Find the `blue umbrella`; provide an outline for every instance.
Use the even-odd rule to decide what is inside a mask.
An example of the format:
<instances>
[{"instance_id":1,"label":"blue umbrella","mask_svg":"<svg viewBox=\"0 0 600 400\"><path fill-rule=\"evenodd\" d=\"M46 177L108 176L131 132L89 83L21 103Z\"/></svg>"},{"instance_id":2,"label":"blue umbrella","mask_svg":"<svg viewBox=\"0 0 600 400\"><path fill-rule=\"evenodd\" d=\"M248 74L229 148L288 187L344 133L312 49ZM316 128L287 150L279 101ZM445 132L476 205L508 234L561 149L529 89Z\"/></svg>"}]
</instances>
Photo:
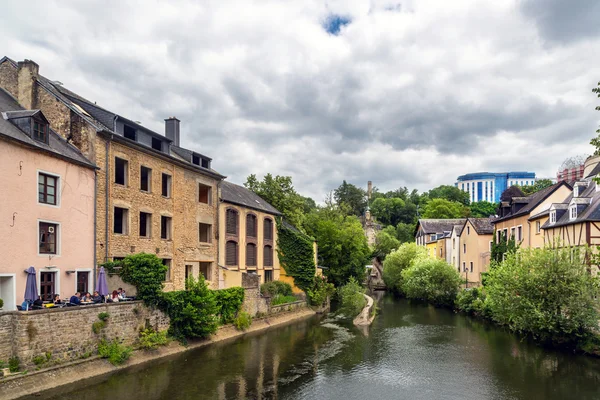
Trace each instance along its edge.
<instances>
[{"instance_id":1,"label":"blue umbrella","mask_svg":"<svg viewBox=\"0 0 600 400\"><path fill-rule=\"evenodd\" d=\"M36 272L34 267L30 266L27 270L27 277L25 290L24 299L26 301L30 304L38 298L37 282L36 277Z\"/></svg>"},{"instance_id":2,"label":"blue umbrella","mask_svg":"<svg viewBox=\"0 0 600 400\"><path fill-rule=\"evenodd\" d=\"M98 295L104 296L108 295L108 287L106 279L106 274L104 268L105 267L101 267L99 273L96 286L96 291L100 294Z\"/></svg>"}]
</instances>

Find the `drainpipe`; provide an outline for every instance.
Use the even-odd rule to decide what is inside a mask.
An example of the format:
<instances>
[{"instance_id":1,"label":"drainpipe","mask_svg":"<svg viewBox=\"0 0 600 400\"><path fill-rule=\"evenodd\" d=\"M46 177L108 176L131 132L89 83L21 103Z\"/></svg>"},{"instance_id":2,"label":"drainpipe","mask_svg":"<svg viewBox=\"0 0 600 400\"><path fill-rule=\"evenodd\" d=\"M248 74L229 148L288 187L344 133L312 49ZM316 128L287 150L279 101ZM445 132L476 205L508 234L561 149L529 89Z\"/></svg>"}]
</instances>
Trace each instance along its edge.
<instances>
[{"instance_id":1,"label":"drainpipe","mask_svg":"<svg viewBox=\"0 0 600 400\"><path fill-rule=\"evenodd\" d=\"M112 135L110 135L109 139L106 140L105 147L105 210L105 262L108 261L109 249L109 235L108 231L109 227L109 181L110 177L109 154L110 145L109 141L112 140Z\"/></svg>"},{"instance_id":2,"label":"drainpipe","mask_svg":"<svg viewBox=\"0 0 600 400\"><path fill-rule=\"evenodd\" d=\"M93 288L95 289L97 281L97 202L98 190L97 181L98 177L97 170L94 170L95 177L94 186L94 232L93 241L94 239L93 248L94 253L93 266Z\"/></svg>"},{"instance_id":3,"label":"drainpipe","mask_svg":"<svg viewBox=\"0 0 600 400\"><path fill-rule=\"evenodd\" d=\"M220 215L221 199L220 201L221 184L222 180L217 181L217 188L216 199L217 197L215 208L216 206L216 230L215 228L216 245L217 249L216 254L216 259L215 263L217 272L217 285L220 290L221 288L221 277L222 272L219 268L220 256L220 245L221 241L220 232ZM224 284L224 278L223 280L223 286Z\"/></svg>"}]
</instances>

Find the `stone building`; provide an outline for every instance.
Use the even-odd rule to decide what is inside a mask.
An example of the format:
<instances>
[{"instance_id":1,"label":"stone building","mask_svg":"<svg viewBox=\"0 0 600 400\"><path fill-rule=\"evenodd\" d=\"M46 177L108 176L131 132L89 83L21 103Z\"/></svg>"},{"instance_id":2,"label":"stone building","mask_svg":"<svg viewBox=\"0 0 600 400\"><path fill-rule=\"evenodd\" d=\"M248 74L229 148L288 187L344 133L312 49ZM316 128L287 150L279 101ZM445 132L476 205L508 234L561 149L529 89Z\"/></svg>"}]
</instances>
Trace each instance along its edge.
<instances>
[{"instance_id":1,"label":"stone building","mask_svg":"<svg viewBox=\"0 0 600 400\"><path fill-rule=\"evenodd\" d=\"M6 91L0 88L0 170L4 172L0 176L0 238L2 245L2 254L0 260L0 297L4 302L3 311L15 310L23 301L27 277L25 270L32 265L36 271L38 292L44 301L50 301L56 293L65 298L78 291L92 290L95 263L94 256L94 210L95 166L75 147L62 138L49 126L47 118L41 110L26 110Z\"/></svg>"},{"instance_id":2,"label":"stone building","mask_svg":"<svg viewBox=\"0 0 600 400\"><path fill-rule=\"evenodd\" d=\"M0 86L16 98L21 105L28 109L41 109L53 130L75 146L98 167L96 190L96 259L98 263L122 258L130 254L144 252L156 254L168 267L165 290L183 289L186 276L204 276L214 287L218 287L217 254L218 228L217 224L218 186L224 177L212 168L210 158L180 146L180 121L173 117L165 119L165 135L153 131L131 120L97 105L65 88L62 83L48 79L39 74L39 65L29 60L17 63L4 56L0 61ZM108 282L115 287L118 282Z\"/></svg>"}]
</instances>

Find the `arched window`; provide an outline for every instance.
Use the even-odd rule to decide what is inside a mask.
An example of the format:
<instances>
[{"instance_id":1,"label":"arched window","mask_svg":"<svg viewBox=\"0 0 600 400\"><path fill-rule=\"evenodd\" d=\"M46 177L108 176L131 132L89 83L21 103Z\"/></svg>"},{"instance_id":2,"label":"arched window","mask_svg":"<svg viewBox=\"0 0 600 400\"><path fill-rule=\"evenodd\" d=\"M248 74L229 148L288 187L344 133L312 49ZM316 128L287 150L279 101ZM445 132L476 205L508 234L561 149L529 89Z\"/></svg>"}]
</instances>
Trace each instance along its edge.
<instances>
[{"instance_id":1,"label":"arched window","mask_svg":"<svg viewBox=\"0 0 600 400\"><path fill-rule=\"evenodd\" d=\"M246 235L249 237L257 237L257 219L255 215L253 214L247 214L246 219Z\"/></svg>"},{"instance_id":2,"label":"arched window","mask_svg":"<svg viewBox=\"0 0 600 400\"><path fill-rule=\"evenodd\" d=\"M272 219L268 218L265 218L264 221L264 227L263 225L264 230L263 237L264 235L264 240L273 240L273 223Z\"/></svg>"},{"instance_id":3,"label":"arched window","mask_svg":"<svg viewBox=\"0 0 600 400\"><path fill-rule=\"evenodd\" d=\"M238 231L238 213L236 210L232 209L227 209L226 214L226 233L228 234L237 235Z\"/></svg>"},{"instance_id":4,"label":"arched window","mask_svg":"<svg viewBox=\"0 0 600 400\"><path fill-rule=\"evenodd\" d=\"M228 266L236 266L238 263L238 244L234 241L227 241L226 244L226 255L225 264Z\"/></svg>"},{"instance_id":5,"label":"arched window","mask_svg":"<svg viewBox=\"0 0 600 400\"><path fill-rule=\"evenodd\" d=\"M256 245L252 243L248 243L246 246L246 266L256 266L257 262L256 249Z\"/></svg>"},{"instance_id":6,"label":"arched window","mask_svg":"<svg viewBox=\"0 0 600 400\"><path fill-rule=\"evenodd\" d=\"M272 246L268 245L267 244L264 248L263 261L263 265L266 267L272 267L273 265L273 250Z\"/></svg>"}]
</instances>

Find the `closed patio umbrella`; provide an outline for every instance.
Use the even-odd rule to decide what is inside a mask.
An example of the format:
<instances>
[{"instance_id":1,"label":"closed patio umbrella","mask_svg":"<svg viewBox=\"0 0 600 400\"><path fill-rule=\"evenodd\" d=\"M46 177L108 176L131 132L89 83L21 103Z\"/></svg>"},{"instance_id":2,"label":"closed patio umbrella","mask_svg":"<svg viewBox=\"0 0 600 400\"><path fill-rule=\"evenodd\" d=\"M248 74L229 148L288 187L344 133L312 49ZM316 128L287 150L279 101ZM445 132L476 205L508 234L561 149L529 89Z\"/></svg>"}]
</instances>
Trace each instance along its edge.
<instances>
[{"instance_id":1,"label":"closed patio umbrella","mask_svg":"<svg viewBox=\"0 0 600 400\"><path fill-rule=\"evenodd\" d=\"M34 267L30 266L27 270L27 277L25 290L24 299L26 301L30 304L38 298L37 282L36 277L36 272Z\"/></svg>"},{"instance_id":2,"label":"closed patio umbrella","mask_svg":"<svg viewBox=\"0 0 600 400\"><path fill-rule=\"evenodd\" d=\"M96 290L101 296L105 296L109 294L108 289L105 270L104 271L104 267L101 267L99 272L96 286Z\"/></svg>"}]
</instances>

